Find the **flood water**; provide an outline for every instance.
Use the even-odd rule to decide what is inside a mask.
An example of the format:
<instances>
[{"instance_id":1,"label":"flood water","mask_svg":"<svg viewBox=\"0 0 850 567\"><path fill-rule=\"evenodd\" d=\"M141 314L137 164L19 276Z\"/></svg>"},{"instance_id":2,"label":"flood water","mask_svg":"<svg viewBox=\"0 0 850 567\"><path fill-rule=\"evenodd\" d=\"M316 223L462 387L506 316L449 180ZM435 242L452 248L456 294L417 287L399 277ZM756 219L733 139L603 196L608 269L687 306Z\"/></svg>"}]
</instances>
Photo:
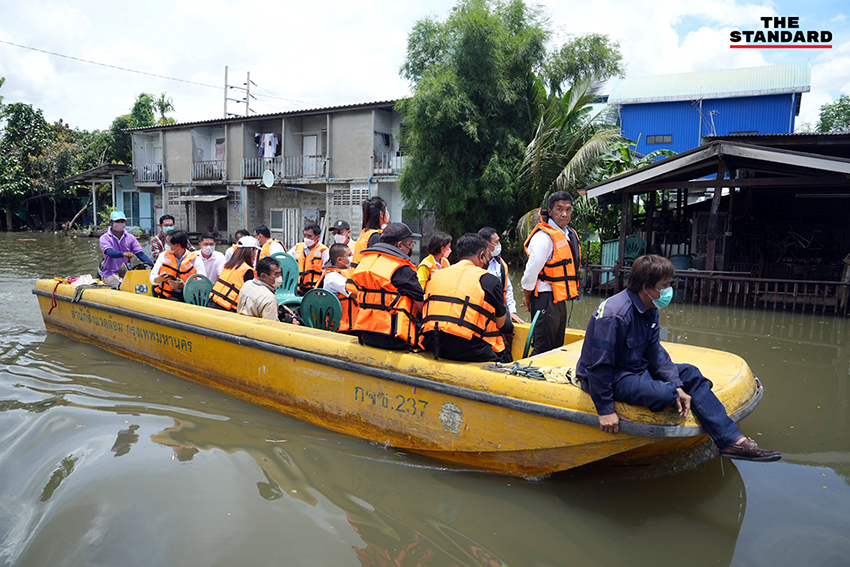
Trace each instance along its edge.
<instances>
[{"instance_id":1,"label":"flood water","mask_svg":"<svg viewBox=\"0 0 850 567\"><path fill-rule=\"evenodd\" d=\"M741 426L763 446L783 451L783 461L763 464L724 460L707 448L693 456L636 467L588 466L532 482L464 470L315 427L44 329L32 286L37 278L95 273L97 239L3 232L0 241L0 565L43 566L121 565L126 566L217 565L356 566L705 566L848 565L850 558L850 430L848 419L850 368L850 325L845 318L675 305L661 311L669 340L734 352L747 360L767 389L761 405ZM601 299L589 296L574 306L571 326L582 327Z\"/></svg>"}]
</instances>

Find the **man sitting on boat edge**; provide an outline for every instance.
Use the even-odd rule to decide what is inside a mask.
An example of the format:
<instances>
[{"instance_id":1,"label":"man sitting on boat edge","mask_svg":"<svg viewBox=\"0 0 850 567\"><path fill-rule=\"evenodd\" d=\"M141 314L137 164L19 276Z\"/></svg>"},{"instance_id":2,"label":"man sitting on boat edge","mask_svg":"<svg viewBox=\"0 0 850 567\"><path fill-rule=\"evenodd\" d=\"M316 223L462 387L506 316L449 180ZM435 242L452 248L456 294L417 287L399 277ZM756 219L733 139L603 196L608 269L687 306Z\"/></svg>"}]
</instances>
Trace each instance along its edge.
<instances>
[{"instance_id":1,"label":"man sitting on boat edge","mask_svg":"<svg viewBox=\"0 0 850 567\"><path fill-rule=\"evenodd\" d=\"M765 462L780 460L780 452L763 449L741 432L711 389L712 384L695 366L688 364L674 364L660 342L659 309L669 304L673 294L671 285L675 269L669 259L654 255L645 255L636 260L631 269L627 288L602 302L590 319L576 370L582 389L590 393L599 416L600 430L615 434L619 431L620 416L615 412L614 401L644 406L656 413L675 404L679 417L686 417L692 408L705 429L725 457Z\"/></svg>"},{"instance_id":2,"label":"man sitting on boat edge","mask_svg":"<svg viewBox=\"0 0 850 567\"><path fill-rule=\"evenodd\" d=\"M487 241L477 234L467 233L460 238L456 247L459 257L458 263L434 272L427 286L422 323L423 345L428 345L433 351L435 356L458 361L487 362L491 361L512 362L512 357L502 333L513 335L513 323L508 319L502 284L499 278L486 270L490 260L490 251Z\"/></svg>"}]
</instances>

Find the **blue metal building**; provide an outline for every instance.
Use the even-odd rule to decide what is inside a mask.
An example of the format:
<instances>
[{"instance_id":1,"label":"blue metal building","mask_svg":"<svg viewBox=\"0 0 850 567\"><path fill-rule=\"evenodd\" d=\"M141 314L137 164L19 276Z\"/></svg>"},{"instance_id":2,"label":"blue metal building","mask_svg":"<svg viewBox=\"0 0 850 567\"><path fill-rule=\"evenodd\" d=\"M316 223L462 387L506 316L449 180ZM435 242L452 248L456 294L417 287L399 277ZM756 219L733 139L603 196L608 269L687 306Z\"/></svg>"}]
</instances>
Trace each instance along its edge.
<instances>
[{"instance_id":1,"label":"blue metal building","mask_svg":"<svg viewBox=\"0 0 850 567\"><path fill-rule=\"evenodd\" d=\"M660 149L670 149L680 153L699 146L703 137L754 134L781 134L794 132L795 119L799 112L802 93L810 91L811 70L808 63L803 63L620 79L614 86L608 98L608 104L619 106L619 123L625 137L638 142L637 151L644 154Z\"/></svg>"}]
</instances>

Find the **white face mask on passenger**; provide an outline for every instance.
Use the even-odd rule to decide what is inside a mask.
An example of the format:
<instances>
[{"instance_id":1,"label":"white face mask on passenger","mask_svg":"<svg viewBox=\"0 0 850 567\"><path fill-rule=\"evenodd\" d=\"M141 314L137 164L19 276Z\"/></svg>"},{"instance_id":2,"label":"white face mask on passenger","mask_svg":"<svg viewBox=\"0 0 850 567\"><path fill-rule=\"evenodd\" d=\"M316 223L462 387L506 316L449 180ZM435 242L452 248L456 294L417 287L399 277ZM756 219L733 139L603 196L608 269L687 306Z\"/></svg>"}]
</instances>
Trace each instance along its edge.
<instances>
[{"instance_id":1,"label":"white face mask on passenger","mask_svg":"<svg viewBox=\"0 0 850 567\"><path fill-rule=\"evenodd\" d=\"M280 277L275 278L273 285L274 288L279 288L282 284L283 279L282 276L278 276Z\"/></svg>"},{"instance_id":2,"label":"white face mask on passenger","mask_svg":"<svg viewBox=\"0 0 850 567\"><path fill-rule=\"evenodd\" d=\"M215 251L215 246L202 246L202 251L204 255L209 256Z\"/></svg>"},{"instance_id":3,"label":"white face mask on passenger","mask_svg":"<svg viewBox=\"0 0 850 567\"><path fill-rule=\"evenodd\" d=\"M317 242L317 239L304 238L304 243L307 248L311 248L315 246Z\"/></svg>"},{"instance_id":4,"label":"white face mask on passenger","mask_svg":"<svg viewBox=\"0 0 850 567\"><path fill-rule=\"evenodd\" d=\"M492 256L495 257L500 256L502 249L502 248L501 244L495 246L492 252Z\"/></svg>"},{"instance_id":5,"label":"white face mask on passenger","mask_svg":"<svg viewBox=\"0 0 850 567\"><path fill-rule=\"evenodd\" d=\"M339 244L345 243L347 237L343 234L336 234L335 233L334 238L335 243L341 243Z\"/></svg>"}]
</instances>

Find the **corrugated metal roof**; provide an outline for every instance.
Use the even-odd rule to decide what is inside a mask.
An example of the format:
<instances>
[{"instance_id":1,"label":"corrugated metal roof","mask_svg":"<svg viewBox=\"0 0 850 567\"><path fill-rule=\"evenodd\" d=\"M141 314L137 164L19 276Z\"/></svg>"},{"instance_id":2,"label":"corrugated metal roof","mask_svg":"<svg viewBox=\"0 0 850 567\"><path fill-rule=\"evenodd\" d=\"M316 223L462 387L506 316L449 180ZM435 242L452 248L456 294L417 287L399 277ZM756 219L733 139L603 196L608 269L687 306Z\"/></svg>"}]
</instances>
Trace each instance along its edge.
<instances>
[{"instance_id":1,"label":"corrugated metal roof","mask_svg":"<svg viewBox=\"0 0 850 567\"><path fill-rule=\"evenodd\" d=\"M613 87L608 100L612 104L628 104L735 97L810 92L811 70L808 62L798 64L775 65L745 68L628 78L619 80Z\"/></svg>"},{"instance_id":2,"label":"corrugated metal roof","mask_svg":"<svg viewBox=\"0 0 850 567\"><path fill-rule=\"evenodd\" d=\"M248 116L237 116L226 118L216 118L197 121L183 122L166 125L158 125L146 127L132 128L123 130L127 132L136 131L146 131L170 129L184 127L206 124L223 124L237 122L242 122L261 121L289 116L307 115L324 113L332 111L342 111L390 106L394 106L397 100L385 100L360 103L288 111L276 113L260 114Z\"/></svg>"}]
</instances>

